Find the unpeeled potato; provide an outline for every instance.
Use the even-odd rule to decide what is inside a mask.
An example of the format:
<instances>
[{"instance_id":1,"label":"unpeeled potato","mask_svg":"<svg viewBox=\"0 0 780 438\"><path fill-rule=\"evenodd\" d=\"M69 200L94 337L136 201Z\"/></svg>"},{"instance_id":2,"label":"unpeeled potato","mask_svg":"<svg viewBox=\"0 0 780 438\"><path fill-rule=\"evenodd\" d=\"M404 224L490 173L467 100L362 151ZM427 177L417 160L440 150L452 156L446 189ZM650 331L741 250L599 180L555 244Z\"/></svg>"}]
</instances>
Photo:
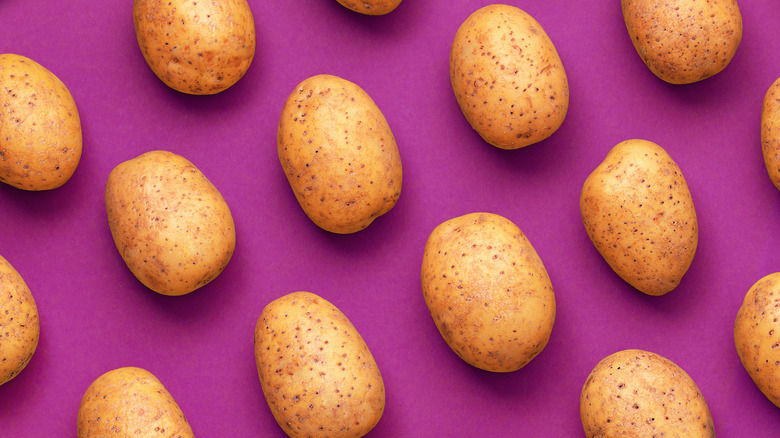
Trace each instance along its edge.
<instances>
[{"instance_id":1,"label":"unpeeled potato","mask_svg":"<svg viewBox=\"0 0 780 438\"><path fill-rule=\"evenodd\" d=\"M0 386L14 378L27 366L36 350L38 345L40 334L40 326L38 310L33 295L22 277L7 260L0 256Z\"/></svg>"},{"instance_id":2,"label":"unpeeled potato","mask_svg":"<svg viewBox=\"0 0 780 438\"><path fill-rule=\"evenodd\" d=\"M349 9L367 15L384 15L389 13L399 6L402 0L338 0L339 3Z\"/></svg>"},{"instance_id":3,"label":"unpeeled potato","mask_svg":"<svg viewBox=\"0 0 780 438\"><path fill-rule=\"evenodd\" d=\"M770 179L777 189L780 190L780 78L778 78L769 88L765 94L762 105L761 122L761 135L762 153L765 165Z\"/></svg>"}]
</instances>

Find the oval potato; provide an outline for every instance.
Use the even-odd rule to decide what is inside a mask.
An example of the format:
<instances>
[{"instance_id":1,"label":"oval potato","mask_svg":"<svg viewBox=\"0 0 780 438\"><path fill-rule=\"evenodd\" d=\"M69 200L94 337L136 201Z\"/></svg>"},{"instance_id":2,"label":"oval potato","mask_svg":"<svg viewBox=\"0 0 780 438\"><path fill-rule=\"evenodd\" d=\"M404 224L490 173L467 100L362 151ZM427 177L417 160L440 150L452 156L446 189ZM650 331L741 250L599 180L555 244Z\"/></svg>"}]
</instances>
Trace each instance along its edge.
<instances>
[{"instance_id":1,"label":"oval potato","mask_svg":"<svg viewBox=\"0 0 780 438\"><path fill-rule=\"evenodd\" d=\"M762 106L761 125L761 131L762 153L766 169L773 184L780 190L780 77L769 88L765 94Z\"/></svg>"},{"instance_id":2,"label":"oval potato","mask_svg":"<svg viewBox=\"0 0 780 438\"><path fill-rule=\"evenodd\" d=\"M0 386L14 378L27 366L36 350L40 335L40 326L38 310L32 294L21 276L6 259L0 256L0 329Z\"/></svg>"},{"instance_id":3,"label":"oval potato","mask_svg":"<svg viewBox=\"0 0 780 438\"><path fill-rule=\"evenodd\" d=\"M384 15L389 13L399 6L402 0L338 0L339 3L349 9L367 15Z\"/></svg>"}]
</instances>

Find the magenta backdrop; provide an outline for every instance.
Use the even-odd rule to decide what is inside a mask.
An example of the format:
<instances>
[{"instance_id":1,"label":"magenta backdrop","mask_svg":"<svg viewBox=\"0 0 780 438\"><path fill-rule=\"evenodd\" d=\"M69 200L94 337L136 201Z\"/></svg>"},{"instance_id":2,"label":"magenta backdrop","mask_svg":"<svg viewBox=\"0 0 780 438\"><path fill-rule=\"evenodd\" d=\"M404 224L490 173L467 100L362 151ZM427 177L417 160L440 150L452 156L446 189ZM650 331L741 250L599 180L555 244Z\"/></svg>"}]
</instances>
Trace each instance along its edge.
<instances>
[{"instance_id":1,"label":"magenta backdrop","mask_svg":"<svg viewBox=\"0 0 780 438\"><path fill-rule=\"evenodd\" d=\"M449 48L459 24L488 1L406 0L390 15L374 18L349 11L333 0L249 1L257 27L257 53L249 72L236 86L216 96L187 96L164 86L145 64L134 36L131 0L0 0L0 52L29 56L52 71L71 89L83 123L84 156L72 180L57 190L37 194L0 186L0 251L24 277L38 302L41 324L40 346L26 370L0 389L0 436L75 436L78 405L87 386L102 373L121 366L141 366L158 376L180 405L198 437L284 436L264 401L253 358L253 328L264 305L289 291L308 290L329 299L351 319L370 347L383 374L387 393L386 411L371 437L491 436L580 436L579 393L590 370L601 358L624 348L646 349L668 357L686 370L704 392L719 436L775 436L780 427L780 411L761 394L741 366L733 344L733 322L745 293L760 277L780 270L780 195L768 179L760 150L760 116L763 94L780 74L780 5L772 1L742 1L744 38L731 64L720 74L693 85L673 86L660 81L642 64L627 35L618 1L523 0L509 2L535 17L553 40L568 74L571 96L569 112L561 128L549 140L518 151L502 151L486 144L469 126L455 101L448 75ZM525 232L547 267L555 290L558 313L549 345L530 365L514 373L492 375L461 362L439 336L422 297L419 275L424 244L433 227L448 219L479 210L507 216ZM317 73L335 74L358 84L374 98L396 136L403 163L403 190L396 208L359 233L342 236L321 231L306 218L290 190L276 155L276 129L283 102L298 82ZM166 149L187 157L215 184L230 205L237 227L237 250L226 270L214 282L185 297L164 297L145 288L129 273L111 239L103 202L106 179L114 165L152 149ZM631 288L612 272L590 242L581 222L578 201L583 181L616 143L629 138L644 138L662 145L680 166L690 186L700 224L699 250L679 288L663 297L648 297Z\"/></svg>"}]
</instances>

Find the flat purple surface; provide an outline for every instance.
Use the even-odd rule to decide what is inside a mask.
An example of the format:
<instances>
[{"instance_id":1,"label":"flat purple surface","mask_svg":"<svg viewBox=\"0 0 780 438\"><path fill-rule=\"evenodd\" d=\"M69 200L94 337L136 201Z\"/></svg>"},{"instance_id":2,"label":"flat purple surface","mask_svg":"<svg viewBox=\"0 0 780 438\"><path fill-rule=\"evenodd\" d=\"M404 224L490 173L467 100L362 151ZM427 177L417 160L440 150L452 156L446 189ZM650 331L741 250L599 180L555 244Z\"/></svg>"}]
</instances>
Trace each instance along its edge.
<instances>
[{"instance_id":1,"label":"flat purple surface","mask_svg":"<svg viewBox=\"0 0 780 438\"><path fill-rule=\"evenodd\" d=\"M32 58L55 73L73 94L83 123L84 157L70 182L55 191L36 193L0 186L0 252L25 278L39 306L41 341L31 363L17 378L0 387L0 437L76 436L76 412L85 389L101 373L123 366L140 366L154 373L172 393L199 437L283 436L263 398L253 357L253 327L263 307L274 298L299 289L317 293L337 305L364 336L383 374L387 393L386 411L371 437L491 436L582 436L578 395L589 372L601 358L624 348L647 349L673 360L690 374L706 397L719 437L774 437L780 428L780 411L760 393L740 364L733 342L733 322L745 293L761 276L780 270L780 195L767 176L760 149L760 113L764 92L780 74L780 6L770 1L741 2L745 35L735 57L723 72L698 84L675 86L660 81L644 66L628 38L618 1L529 0L509 2L534 16L554 42L568 75L571 96L569 112L561 128L548 140L521 150L504 152L485 143L468 125L455 100L448 76L449 49L457 27L486 1L406 0L390 15L372 18L348 11L334 0L250 1L257 28L257 53L249 72L235 86L216 96L187 96L165 87L145 64L134 36L131 0L84 1L0 0L0 53L16 53ZM508 374L491 374L466 365L443 342L423 301L419 276L424 243L435 226L448 219L479 210L505 215L525 232L547 267L556 293L557 317L548 347L524 369ZM372 96L392 127L403 162L403 190L396 208L359 233L343 236L323 232L306 218L290 190L276 155L276 126L285 99L301 80L319 73L335 74L358 84ZM116 164L153 149L166 149L187 157L216 185L231 207L237 229L237 250L226 270L214 282L185 297L164 297L145 288L126 268L110 237L103 200L107 175ZM583 181L615 144L633 137L660 143L680 166L692 192L700 227L699 247L692 265L678 288L664 297L645 297L614 274L590 242L581 222L578 200Z\"/></svg>"}]
</instances>

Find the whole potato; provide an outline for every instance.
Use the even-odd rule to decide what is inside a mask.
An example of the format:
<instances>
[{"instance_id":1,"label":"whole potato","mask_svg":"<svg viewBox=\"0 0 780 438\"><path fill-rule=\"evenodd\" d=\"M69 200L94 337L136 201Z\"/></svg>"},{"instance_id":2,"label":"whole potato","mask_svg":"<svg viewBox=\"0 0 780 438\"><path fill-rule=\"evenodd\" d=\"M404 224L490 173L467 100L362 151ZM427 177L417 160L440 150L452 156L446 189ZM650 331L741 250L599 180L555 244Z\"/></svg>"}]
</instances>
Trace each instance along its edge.
<instances>
[{"instance_id":1,"label":"whole potato","mask_svg":"<svg viewBox=\"0 0 780 438\"><path fill-rule=\"evenodd\" d=\"M57 188L69 180L78 166L82 152L82 132L80 119L74 99L65 85L51 72L33 60L14 54L0 54L0 132L0 181L23 190L39 191Z\"/></svg>"},{"instance_id":2,"label":"whole potato","mask_svg":"<svg viewBox=\"0 0 780 438\"><path fill-rule=\"evenodd\" d=\"M398 6L399 6L402 0L338 0L339 3L347 8L360 13L368 15L382 15L390 13Z\"/></svg>"},{"instance_id":3,"label":"whole potato","mask_svg":"<svg viewBox=\"0 0 780 438\"><path fill-rule=\"evenodd\" d=\"M393 135L385 118L369 95L356 84L332 75L317 75L301 82L287 99L280 118L277 142L279 160L297 200L308 217L318 226L330 232L344 234L356 232L365 228L377 218L391 210L399 198L402 184L402 169L400 155Z\"/></svg>"},{"instance_id":4,"label":"whole potato","mask_svg":"<svg viewBox=\"0 0 780 438\"><path fill-rule=\"evenodd\" d=\"M646 140L633 139L621 142L612 149L601 164L587 177L581 193L580 204L582 219L588 235L598 251L613 270L624 280L643 293L656 296L665 294L677 287L692 262L698 243L698 223L690 191L679 167L659 145Z\"/></svg>"},{"instance_id":5,"label":"whole potato","mask_svg":"<svg viewBox=\"0 0 780 438\"><path fill-rule=\"evenodd\" d=\"M105 200L109 225L116 247L130 270L148 288L165 295L181 295L189 293L213 280L223 271L233 254L236 242L234 221L225 199L205 176L187 159L168 151L151 151L118 165L110 173L106 187Z\"/></svg>"},{"instance_id":6,"label":"whole potato","mask_svg":"<svg viewBox=\"0 0 780 438\"><path fill-rule=\"evenodd\" d=\"M761 124L761 132L762 152L765 165L772 183L780 190L780 77L771 85L765 94L762 107Z\"/></svg>"},{"instance_id":7,"label":"whole potato","mask_svg":"<svg viewBox=\"0 0 780 438\"><path fill-rule=\"evenodd\" d=\"M580 400L581 419L586 437L616 437L620 436L643 437L715 437L713 421L704 397L691 377L675 363L657 354L642 350L632 349L617 352L601 360L590 373L582 389Z\"/></svg>"},{"instance_id":8,"label":"whole potato","mask_svg":"<svg viewBox=\"0 0 780 438\"><path fill-rule=\"evenodd\" d=\"M697 0L621 0L622 11L628 33L636 50L643 61L656 76L671 84L688 84L708 78L723 70L731 61L741 41L742 33L742 18L736 0L707 1Z\"/></svg>"},{"instance_id":9,"label":"whole potato","mask_svg":"<svg viewBox=\"0 0 780 438\"><path fill-rule=\"evenodd\" d=\"M346 316L330 302L310 292L295 292L274 300L264 308L257 322L254 335L254 349L259 378L265 398L277 423L291 437L358 437L366 434L380 421L385 405L385 392L383 379L375 361L364 340Z\"/></svg>"},{"instance_id":10,"label":"whole potato","mask_svg":"<svg viewBox=\"0 0 780 438\"><path fill-rule=\"evenodd\" d=\"M206 95L218 93L235 84L248 70L255 54L256 36L253 15L246 0L133 0L133 18L138 44L147 63L156 76L171 88L187 94Z\"/></svg>"},{"instance_id":11,"label":"whole potato","mask_svg":"<svg viewBox=\"0 0 780 438\"><path fill-rule=\"evenodd\" d=\"M144 369L132 367L126 367L110 371L102 375L89 386L82 398L77 415L77 438L98 438L110 436L136 436L170 438L185 438L194 437L193 432L178 404L156 376Z\"/></svg>"},{"instance_id":12,"label":"whole potato","mask_svg":"<svg viewBox=\"0 0 780 438\"><path fill-rule=\"evenodd\" d=\"M554 133L561 125L567 113L569 101L568 80L560 58L551 40L536 20L525 12L513 6L494 4L482 8L471 14L459 28L453 41L450 57L450 78L455 97L468 122L485 141L501 149L516 149L542 141Z\"/></svg>"},{"instance_id":13,"label":"whole potato","mask_svg":"<svg viewBox=\"0 0 780 438\"><path fill-rule=\"evenodd\" d=\"M556 312L555 297L550 279L540 258L522 231L508 219L492 213L473 213L445 221L434 229L426 242L421 271L422 290L426 304L440 333L452 350L466 362L480 369L496 372L510 372L525 366L545 348L551 334Z\"/></svg>"},{"instance_id":14,"label":"whole potato","mask_svg":"<svg viewBox=\"0 0 780 438\"><path fill-rule=\"evenodd\" d=\"M37 307L31 292L21 276L6 259L0 256L0 386L18 375L28 364L37 348L40 334L40 325Z\"/></svg>"}]
</instances>

